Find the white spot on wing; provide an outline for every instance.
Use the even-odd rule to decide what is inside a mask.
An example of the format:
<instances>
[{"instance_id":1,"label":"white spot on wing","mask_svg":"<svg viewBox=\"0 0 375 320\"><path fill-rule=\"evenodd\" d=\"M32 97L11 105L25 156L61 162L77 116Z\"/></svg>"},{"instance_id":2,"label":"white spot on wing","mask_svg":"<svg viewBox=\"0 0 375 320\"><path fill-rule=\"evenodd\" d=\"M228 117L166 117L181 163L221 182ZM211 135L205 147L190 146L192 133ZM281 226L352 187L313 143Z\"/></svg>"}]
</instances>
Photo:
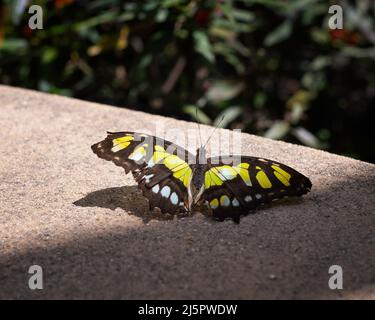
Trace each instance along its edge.
<instances>
[{"instance_id":1,"label":"white spot on wing","mask_svg":"<svg viewBox=\"0 0 375 320\"><path fill-rule=\"evenodd\" d=\"M122 144L117 144L117 145L111 148L112 153L113 152L117 152L125 148L123 146Z\"/></svg>"},{"instance_id":2,"label":"white spot on wing","mask_svg":"<svg viewBox=\"0 0 375 320\"><path fill-rule=\"evenodd\" d=\"M176 193L174 192L173 192L170 197L170 200L172 204L176 205L178 202L178 197Z\"/></svg>"},{"instance_id":3,"label":"white spot on wing","mask_svg":"<svg viewBox=\"0 0 375 320\"><path fill-rule=\"evenodd\" d=\"M138 161L142 159L143 158L143 154L140 152L135 152L133 155L129 156L129 160L130 159L137 162Z\"/></svg>"},{"instance_id":4,"label":"white spot on wing","mask_svg":"<svg viewBox=\"0 0 375 320\"><path fill-rule=\"evenodd\" d=\"M228 196L224 195L220 198L220 201L221 205L226 206L226 207L230 205L230 198L229 200Z\"/></svg>"},{"instance_id":5,"label":"white spot on wing","mask_svg":"<svg viewBox=\"0 0 375 320\"><path fill-rule=\"evenodd\" d=\"M253 201L252 200L252 196L250 195L246 195L248 196L245 196L244 200L247 202Z\"/></svg>"},{"instance_id":6,"label":"white spot on wing","mask_svg":"<svg viewBox=\"0 0 375 320\"><path fill-rule=\"evenodd\" d=\"M161 192L162 197L168 198L170 194L171 190L172 189L168 186L164 186L161 190L160 192Z\"/></svg>"},{"instance_id":7,"label":"white spot on wing","mask_svg":"<svg viewBox=\"0 0 375 320\"><path fill-rule=\"evenodd\" d=\"M152 189L153 194L154 193L158 193L160 188L159 185L160 184L156 184Z\"/></svg>"},{"instance_id":8,"label":"white spot on wing","mask_svg":"<svg viewBox=\"0 0 375 320\"><path fill-rule=\"evenodd\" d=\"M224 179L231 180L236 177L236 174L232 173L234 172L226 168L224 168L220 170L220 173L226 178Z\"/></svg>"},{"instance_id":9,"label":"white spot on wing","mask_svg":"<svg viewBox=\"0 0 375 320\"><path fill-rule=\"evenodd\" d=\"M146 183L149 183L151 179L154 175L155 174L148 174L150 175L146 175L142 178L144 178Z\"/></svg>"},{"instance_id":10,"label":"white spot on wing","mask_svg":"<svg viewBox=\"0 0 375 320\"><path fill-rule=\"evenodd\" d=\"M235 197L232 201L232 205L236 207L240 206L239 205L239 202Z\"/></svg>"},{"instance_id":11,"label":"white spot on wing","mask_svg":"<svg viewBox=\"0 0 375 320\"><path fill-rule=\"evenodd\" d=\"M152 168L155 164L153 160L153 158L151 158L148 162L147 166L148 168Z\"/></svg>"}]
</instances>

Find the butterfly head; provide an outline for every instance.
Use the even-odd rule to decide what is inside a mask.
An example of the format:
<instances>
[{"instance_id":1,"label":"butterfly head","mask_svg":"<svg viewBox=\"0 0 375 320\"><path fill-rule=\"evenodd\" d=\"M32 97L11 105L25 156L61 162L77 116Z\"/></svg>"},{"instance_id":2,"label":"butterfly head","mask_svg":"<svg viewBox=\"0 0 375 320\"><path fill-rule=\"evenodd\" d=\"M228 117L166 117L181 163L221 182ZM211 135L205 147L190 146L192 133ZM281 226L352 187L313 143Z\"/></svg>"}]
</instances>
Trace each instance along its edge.
<instances>
[{"instance_id":1,"label":"butterfly head","mask_svg":"<svg viewBox=\"0 0 375 320\"><path fill-rule=\"evenodd\" d=\"M206 150L204 146L200 146L196 151L196 160L195 164L206 164Z\"/></svg>"}]
</instances>

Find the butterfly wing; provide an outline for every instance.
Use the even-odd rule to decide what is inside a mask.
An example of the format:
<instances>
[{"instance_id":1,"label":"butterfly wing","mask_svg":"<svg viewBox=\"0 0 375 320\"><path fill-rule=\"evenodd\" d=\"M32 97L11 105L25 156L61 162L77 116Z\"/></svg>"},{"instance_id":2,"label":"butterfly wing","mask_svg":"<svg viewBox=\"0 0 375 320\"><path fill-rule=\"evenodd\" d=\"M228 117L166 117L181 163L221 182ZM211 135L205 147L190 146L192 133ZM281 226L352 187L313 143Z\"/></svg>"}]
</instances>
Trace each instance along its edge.
<instances>
[{"instance_id":1,"label":"butterfly wing","mask_svg":"<svg viewBox=\"0 0 375 320\"><path fill-rule=\"evenodd\" d=\"M309 179L292 168L278 162L271 160L245 156L226 156L209 158L207 168L204 174L204 178L205 190L202 195L202 199L207 201L208 205L212 210L213 216L219 220L223 220L230 216L234 221L239 222L240 215L248 213L260 205L288 196L300 196L307 193L311 189L312 185ZM239 159L235 164L232 159Z\"/></svg>"},{"instance_id":2,"label":"butterfly wing","mask_svg":"<svg viewBox=\"0 0 375 320\"><path fill-rule=\"evenodd\" d=\"M101 158L114 162L116 165L124 168L126 173L131 171L143 194L149 201L150 208L159 207L164 214L166 212L173 213L177 211L187 211L188 194L187 190L192 174L192 170L188 163L188 159L194 159L193 155L184 149L168 141L146 134L131 132L108 132L106 139L95 144L91 147L94 153Z\"/></svg>"}]
</instances>

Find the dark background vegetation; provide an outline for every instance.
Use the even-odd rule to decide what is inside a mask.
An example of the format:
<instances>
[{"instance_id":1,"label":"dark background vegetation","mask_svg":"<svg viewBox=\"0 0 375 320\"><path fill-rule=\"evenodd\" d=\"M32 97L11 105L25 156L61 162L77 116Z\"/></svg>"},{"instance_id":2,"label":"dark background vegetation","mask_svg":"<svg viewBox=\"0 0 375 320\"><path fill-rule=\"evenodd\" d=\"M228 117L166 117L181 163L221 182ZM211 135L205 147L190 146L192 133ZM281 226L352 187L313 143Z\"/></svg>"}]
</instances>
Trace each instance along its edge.
<instances>
[{"instance_id":1,"label":"dark background vegetation","mask_svg":"<svg viewBox=\"0 0 375 320\"><path fill-rule=\"evenodd\" d=\"M305 0L295 1L252 0L227 1L171 0L124 1L114 0L61 0L39 1L16 0L2 2L0 12L0 83L23 87L185 119L195 119L195 106L199 106L198 121L215 125L224 113L225 119L221 125L228 128L240 128L246 132L302 144L361 159L374 162L374 156L375 40L375 6L372 0L344 1ZM329 5L339 3L344 11L344 30L332 30L328 29ZM28 26L28 7L31 3L43 6L43 30L31 30Z\"/></svg>"}]
</instances>

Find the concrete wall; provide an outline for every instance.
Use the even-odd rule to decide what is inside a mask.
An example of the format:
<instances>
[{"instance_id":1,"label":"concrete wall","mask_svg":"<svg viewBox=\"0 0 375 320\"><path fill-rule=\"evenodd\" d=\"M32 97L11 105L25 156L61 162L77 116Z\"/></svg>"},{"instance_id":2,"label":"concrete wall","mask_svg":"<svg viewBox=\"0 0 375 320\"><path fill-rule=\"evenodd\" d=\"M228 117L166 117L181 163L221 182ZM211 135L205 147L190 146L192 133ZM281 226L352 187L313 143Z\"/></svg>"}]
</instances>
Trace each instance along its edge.
<instances>
[{"instance_id":1,"label":"concrete wall","mask_svg":"<svg viewBox=\"0 0 375 320\"><path fill-rule=\"evenodd\" d=\"M375 298L375 214L375 165L303 147L242 133L243 154L269 158L290 165L309 177L313 184L312 192L301 199L288 201L258 210L255 214L243 217L239 226L228 220L220 224L198 213L191 217L170 219L159 213L149 212L147 202L136 188L133 178L111 163L97 158L90 149L90 145L104 138L106 130L148 130L152 132L158 127L188 129L196 128L196 124L93 103L4 86L0 86L0 298L210 298L250 299L258 298ZM44 268L44 289L32 291L28 287L28 267L36 263ZM328 267L336 264L342 266L344 273L344 290L331 291L328 287ZM213 128L202 126L203 135L209 134Z\"/></svg>"}]
</instances>

